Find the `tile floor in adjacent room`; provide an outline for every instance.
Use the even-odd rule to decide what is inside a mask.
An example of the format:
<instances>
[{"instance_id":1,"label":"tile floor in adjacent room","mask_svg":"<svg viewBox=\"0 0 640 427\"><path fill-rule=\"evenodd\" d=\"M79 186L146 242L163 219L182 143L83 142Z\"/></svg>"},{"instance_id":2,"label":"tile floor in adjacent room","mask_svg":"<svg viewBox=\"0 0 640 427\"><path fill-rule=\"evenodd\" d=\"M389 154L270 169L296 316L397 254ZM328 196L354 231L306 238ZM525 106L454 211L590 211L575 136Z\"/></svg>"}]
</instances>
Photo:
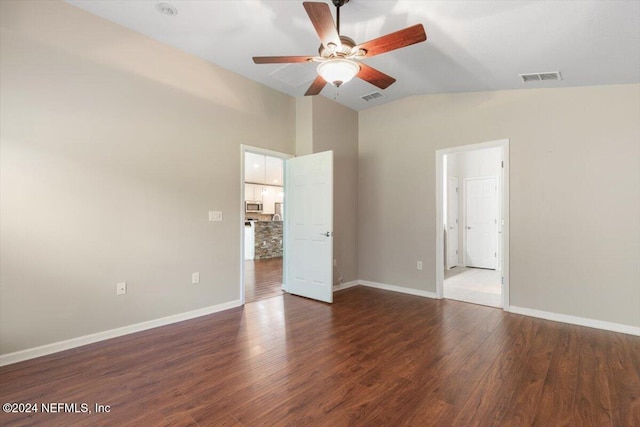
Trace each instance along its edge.
<instances>
[{"instance_id":1,"label":"tile floor in adjacent room","mask_svg":"<svg viewBox=\"0 0 640 427\"><path fill-rule=\"evenodd\" d=\"M450 299L496 307L502 307L501 288L501 272L496 270L492 270L477 268L459 267L455 267L449 270L445 270L444 279L444 297Z\"/></svg>"}]
</instances>

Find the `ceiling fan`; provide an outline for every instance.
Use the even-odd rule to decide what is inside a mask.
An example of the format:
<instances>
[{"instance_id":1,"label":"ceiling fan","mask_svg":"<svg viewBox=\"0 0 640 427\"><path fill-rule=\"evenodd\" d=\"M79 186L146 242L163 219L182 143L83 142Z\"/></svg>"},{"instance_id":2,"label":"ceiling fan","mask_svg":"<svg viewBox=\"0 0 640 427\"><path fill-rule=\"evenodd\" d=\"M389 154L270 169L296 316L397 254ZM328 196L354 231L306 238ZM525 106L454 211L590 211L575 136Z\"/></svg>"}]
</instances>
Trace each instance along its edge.
<instances>
[{"instance_id":1,"label":"ceiling fan","mask_svg":"<svg viewBox=\"0 0 640 427\"><path fill-rule=\"evenodd\" d=\"M425 41L427 36L421 23L357 45L353 39L340 34L340 8L350 0L331 0L336 8L337 25L335 24L329 7L326 3L316 2L303 2L304 7L321 41L319 56L282 56L252 57L255 64L315 62L319 63L317 70L318 75L304 95L318 95L328 82L338 87L350 80L355 76L372 84L381 89L385 89L396 81L393 77L383 73L365 64L359 60Z\"/></svg>"}]
</instances>

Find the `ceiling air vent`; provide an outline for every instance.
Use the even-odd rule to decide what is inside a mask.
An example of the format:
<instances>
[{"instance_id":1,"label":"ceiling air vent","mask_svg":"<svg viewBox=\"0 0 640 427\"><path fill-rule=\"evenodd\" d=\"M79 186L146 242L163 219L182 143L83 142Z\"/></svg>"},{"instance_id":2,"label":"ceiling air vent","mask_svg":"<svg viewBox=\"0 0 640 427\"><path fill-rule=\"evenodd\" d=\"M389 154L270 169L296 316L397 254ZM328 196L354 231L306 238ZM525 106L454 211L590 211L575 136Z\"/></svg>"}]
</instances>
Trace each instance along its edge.
<instances>
[{"instance_id":1,"label":"ceiling air vent","mask_svg":"<svg viewBox=\"0 0 640 427\"><path fill-rule=\"evenodd\" d=\"M536 73L524 74L519 74L523 82L523 83L527 83L537 81L544 81L563 80L559 71L553 72Z\"/></svg>"},{"instance_id":2,"label":"ceiling air vent","mask_svg":"<svg viewBox=\"0 0 640 427\"><path fill-rule=\"evenodd\" d=\"M363 96L360 98L366 101L369 102L376 99L385 97L386 96L377 91Z\"/></svg>"}]
</instances>

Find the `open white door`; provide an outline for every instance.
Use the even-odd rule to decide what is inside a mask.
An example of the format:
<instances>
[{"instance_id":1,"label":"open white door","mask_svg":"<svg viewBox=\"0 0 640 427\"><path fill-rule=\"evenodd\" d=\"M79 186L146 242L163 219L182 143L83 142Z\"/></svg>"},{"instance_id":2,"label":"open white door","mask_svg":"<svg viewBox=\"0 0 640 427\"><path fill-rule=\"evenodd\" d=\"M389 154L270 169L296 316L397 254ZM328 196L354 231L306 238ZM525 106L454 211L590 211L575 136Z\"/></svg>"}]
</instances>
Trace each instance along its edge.
<instances>
[{"instance_id":1,"label":"open white door","mask_svg":"<svg viewBox=\"0 0 640 427\"><path fill-rule=\"evenodd\" d=\"M330 303L333 302L333 151L326 152L289 159L285 163L286 184L285 191L285 234L286 244L284 256L285 272L285 289L289 293Z\"/></svg>"},{"instance_id":2,"label":"open white door","mask_svg":"<svg viewBox=\"0 0 640 427\"><path fill-rule=\"evenodd\" d=\"M496 236L497 218L497 178L471 178L466 180L466 266L473 267L495 269L497 258L497 240Z\"/></svg>"}]
</instances>

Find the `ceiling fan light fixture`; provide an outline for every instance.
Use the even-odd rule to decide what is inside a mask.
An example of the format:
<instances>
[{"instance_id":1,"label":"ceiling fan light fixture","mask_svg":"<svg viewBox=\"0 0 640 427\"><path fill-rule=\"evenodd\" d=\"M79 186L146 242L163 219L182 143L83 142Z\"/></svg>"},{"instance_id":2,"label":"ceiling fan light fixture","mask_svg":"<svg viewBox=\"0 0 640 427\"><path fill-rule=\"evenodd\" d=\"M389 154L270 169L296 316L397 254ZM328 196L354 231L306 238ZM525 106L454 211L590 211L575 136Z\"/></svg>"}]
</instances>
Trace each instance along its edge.
<instances>
[{"instance_id":1,"label":"ceiling fan light fixture","mask_svg":"<svg viewBox=\"0 0 640 427\"><path fill-rule=\"evenodd\" d=\"M318 74L327 82L332 84L337 87L338 87L347 82L357 75L360 70L360 66L354 61L341 58L336 58L320 63L317 68Z\"/></svg>"}]
</instances>

